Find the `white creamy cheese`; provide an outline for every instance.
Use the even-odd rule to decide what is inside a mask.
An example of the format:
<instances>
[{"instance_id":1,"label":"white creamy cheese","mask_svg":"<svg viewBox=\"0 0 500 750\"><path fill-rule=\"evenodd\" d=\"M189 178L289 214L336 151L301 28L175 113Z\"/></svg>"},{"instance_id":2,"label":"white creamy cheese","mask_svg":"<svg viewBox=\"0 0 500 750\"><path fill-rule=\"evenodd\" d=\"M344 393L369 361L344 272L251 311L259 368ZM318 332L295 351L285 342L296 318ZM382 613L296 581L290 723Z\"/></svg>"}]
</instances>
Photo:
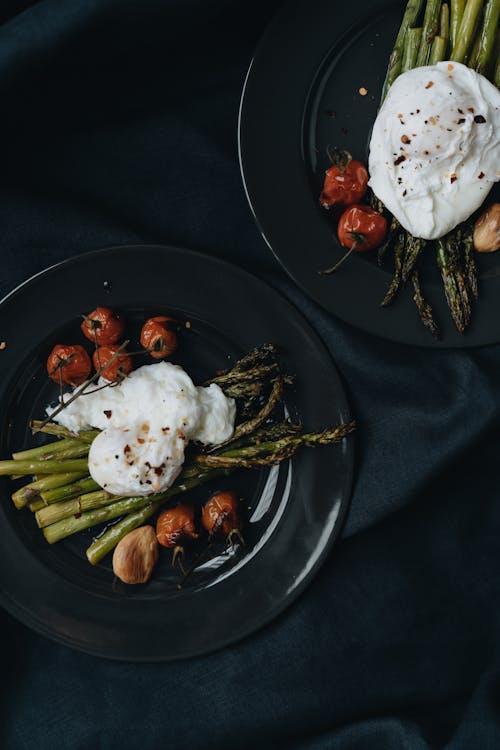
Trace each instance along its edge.
<instances>
[{"instance_id":1,"label":"white creamy cheese","mask_svg":"<svg viewBox=\"0 0 500 750\"><path fill-rule=\"evenodd\" d=\"M435 65L416 68L399 76L393 84L377 116L371 136L369 162L370 184L375 194L411 235L427 239L438 239L470 216L484 201L494 183L500 179L500 92L486 78L465 66L454 62L441 62Z\"/></svg>"},{"instance_id":2,"label":"white creamy cheese","mask_svg":"<svg viewBox=\"0 0 500 750\"><path fill-rule=\"evenodd\" d=\"M103 430L92 443L89 454L89 472L96 482L114 495L146 495L164 490L170 486L181 471L184 460L184 449L190 439L207 444L219 444L233 435L236 411L235 400L226 397L218 385L212 384L208 387L196 387L187 373L180 367L168 362L146 365L134 371L117 386L101 388L107 381L100 380L92 390L81 396L54 417L55 421L75 432L92 427ZM49 417L55 408L48 408Z\"/></svg>"}]
</instances>

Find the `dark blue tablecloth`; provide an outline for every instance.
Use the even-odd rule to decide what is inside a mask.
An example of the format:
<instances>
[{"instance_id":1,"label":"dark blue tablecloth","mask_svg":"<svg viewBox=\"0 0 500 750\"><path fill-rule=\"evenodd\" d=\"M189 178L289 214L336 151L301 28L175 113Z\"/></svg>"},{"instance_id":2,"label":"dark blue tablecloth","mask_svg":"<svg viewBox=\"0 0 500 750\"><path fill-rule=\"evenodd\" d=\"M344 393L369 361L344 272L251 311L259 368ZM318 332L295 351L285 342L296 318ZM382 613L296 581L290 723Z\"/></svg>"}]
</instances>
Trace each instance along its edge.
<instances>
[{"instance_id":1,"label":"dark blue tablecloth","mask_svg":"<svg viewBox=\"0 0 500 750\"><path fill-rule=\"evenodd\" d=\"M500 453L500 346L464 351L419 350L374 339L331 317L302 295L280 268L257 231L240 182L236 132L239 98L253 49L278 3L272 0L243 3L227 0L18 0L0 7L0 295L48 265L78 253L113 244L147 242L185 245L238 262L274 284L299 307L327 343L343 377L354 415L359 419L354 493L344 535L306 593L273 623L237 645L206 657L170 664L121 664L84 655L40 637L1 611L0 670L1 677L0 746L3 750L116 750L282 748L306 750L499 749L500 745L500 583L498 457Z\"/></svg>"}]
</instances>

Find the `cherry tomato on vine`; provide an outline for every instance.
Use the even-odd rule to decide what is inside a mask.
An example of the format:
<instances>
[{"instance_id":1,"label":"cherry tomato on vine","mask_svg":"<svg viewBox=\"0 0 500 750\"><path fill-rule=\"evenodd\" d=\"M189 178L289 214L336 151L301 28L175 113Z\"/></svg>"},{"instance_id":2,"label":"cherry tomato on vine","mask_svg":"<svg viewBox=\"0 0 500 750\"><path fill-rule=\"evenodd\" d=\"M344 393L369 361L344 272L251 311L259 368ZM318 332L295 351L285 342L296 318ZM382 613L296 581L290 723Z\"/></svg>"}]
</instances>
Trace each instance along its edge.
<instances>
[{"instance_id":1,"label":"cherry tomato on vine","mask_svg":"<svg viewBox=\"0 0 500 750\"><path fill-rule=\"evenodd\" d=\"M365 165L361 162L352 158L348 152L337 149L330 149L328 153L333 165L326 172L322 191L320 195L320 204L328 209L334 206L345 207L357 203L362 200L366 192L369 177Z\"/></svg>"},{"instance_id":2,"label":"cherry tomato on vine","mask_svg":"<svg viewBox=\"0 0 500 750\"><path fill-rule=\"evenodd\" d=\"M156 527L156 533L159 544L168 548L175 547L185 542L199 537L195 525L195 512L192 506L185 504L180 504L177 506L166 510L161 513L157 520Z\"/></svg>"},{"instance_id":3,"label":"cherry tomato on vine","mask_svg":"<svg viewBox=\"0 0 500 750\"><path fill-rule=\"evenodd\" d=\"M232 491L222 491L214 494L205 504L202 509L202 525L211 536L217 536L221 535L230 536L233 534L239 536L239 531L241 524L239 512L239 508L238 495Z\"/></svg>"},{"instance_id":4,"label":"cherry tomato on vine","mask_svg":"<svg viewBox=\"0 0 500 750\"><path fill-rule=\"evenodd\" d=\"M99 375L110 382L120 381L129 374L133 368L133 364L131 356L124 350L117 356L113 359L120 347L117 345L105 345L97 348L93 355L93 363L96 371L105 368Z\"/></svg>"},{"instance_id":5,"label":"cherry tomato on vine","mask_svg":"<svg viewBox=\"0 0 500 750\"><path fill-rule=\"evenodd\" d=\"M85 349L79 345L67 345L57 344L52 350L47 361L47 371L50 378L57 383L63 383L74 387L83 383L89 376L91 369L91 361L89 356Z\"/></svg>"},{"instance_id":6,"label":"cherry tomato on vine","mask_svg":"<svg viewBox=\"0 0 500 750\"><path fill-rule=\"evenodd\" d=\"M84 317L81 327L82 332L89 340L98 345L108 345L116 343L122 336L124 331L125 325L124 321L120 315L109 308L103 307L98 307Z\"/></svg>"},{"instance_id":7,"label":"cherry tomato on vine","mask_svg":"<svg viewBox=\"0 0 500 750\"><path fill-rule=\"evenodd\" d=\"M347 249L352 249L358 252L363 252L377 247L383 243L387 233L387 222L384 216L367 205L353 205L348 208L342 213L338 225L338 236L340 244Z\"/></svg>"},{"instance_id":8,"label":"cherry tomato on vine","mask_svg":"<svg viewBox=\"0 0 500 750\"><path fill-rule=\"evenodd\" d=\"M140 343L149 353L154 359L163 359L174 353L178 346L177 333L179 326L178 321L171 317L165 316L157 316L149 319L145 322L141 330Z\"/></svg>"}]
</instances>

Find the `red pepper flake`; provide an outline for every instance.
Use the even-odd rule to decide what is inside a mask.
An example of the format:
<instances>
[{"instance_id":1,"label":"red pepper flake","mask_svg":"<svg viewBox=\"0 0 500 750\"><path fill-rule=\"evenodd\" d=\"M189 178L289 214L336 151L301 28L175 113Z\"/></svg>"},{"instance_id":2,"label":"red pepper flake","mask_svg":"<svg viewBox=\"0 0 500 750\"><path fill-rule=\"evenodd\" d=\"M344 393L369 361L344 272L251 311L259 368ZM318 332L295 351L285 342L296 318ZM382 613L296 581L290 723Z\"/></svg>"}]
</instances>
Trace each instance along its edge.
<instances>
[{"instance_id":1,"label":"red pepper flake","mask_svg":"<svg viewBox=\"0 0 500 750\"><path fill-rule=\"evenodd\" d=\"M478 177L478 179L483 179L485 175L485 173L481 171L481 172Z\"/></svg>"},{"instance_id":2,"label":"red pepper flake","mask_svg":"<svg viewBox=\"0 0 500 750\"><path fill-rule=\"evenodd\" d=\"M407 195L407 191L406 188L402 194L403 198L404 197Z\"/></svg>"},{"instance_id":3,"label":"red pepper flake","mask_svg":"<svg viewBox=\"0 0 500 750\"><path fill-rule=\"evenodd\" d=\"M112 415L112 410L104 410L104 412L103 412L108 419L110 419Z\"/></svg>"},{"instance_id":4,"label":"red pepper flake","mask_svg":"<svg viewBox=\"0 0 500 750\"><path fill-rule=\"evenodd\" d=\"M406 160L406 156L403 154L402 154L394 161L394 165L397 166Z\"/></svg>"},{"instance_id":5,"label":"red pepper flake","mask_svg":"<svg viewBox=\"0 0 500 750\"><path fill-rule=\"evenodd\" d=\"M401 140L403 144L407 144L412 143L407 135L402 135L401 138Z\"/></svg>"},{"instance_id":6,"label":"red pepper flake","mask_svg":"<svg viewBox=\"0 0 500 750\"><path fill-rule=\"evenodd\" d=\"M428 150L424 150L423 153L425 155L429 155L430 152Z\"/></svg>"},{"instance_id":7,"label":"red pepper flake","mask_svg":"<svg viewBox=\"0 0 500 750\"><path fill-rule=\"evenodd\" d=\"M131 450L131 449L130 445L126 444L124 447L124 453L126 454L130 452Z\"/></svg>"},{"instance_id":8,"label":"red pepper flake","mask_svg":"<svg viewBox=\"0 0 500 750\"><path fill-rule=\"evenodd\" d=\"M473 114L474 114L475 111L473 107L470 107L466 110L469 112Z\"/></svg>"},{"instance_id":9,"label":"red pepper flake","mask_svg":"<svg viewBox=\"0 0 500 750\"><path fill-rule=\"evenodd\" d=\"M474 122L478 124L481 124L486 122L486 120L484 116L480 115L476 115L474 118Z\"/></svg>"},{"instance_id":10,"label":"red pepper flake","mask_svg":"<svg viewBox=\"0 0 500 750\"><path fill-rule=\"evenodd\" d=\"M452 173L450 177L450 181L452 184L457 180L457 176L456 173Z\"/></svg>"},{"instance_id":11,"label":"red pepper flake","mask_svg":"<svg viewBox=\"0 0 500 750\"><path fill-rule=\"evenodd\" d=\"M459 108L457 108L457 110L460 114L464 114L463 110Z\"/></svg>"},{"instance_id":12,"label":"red pepper flake","mask_svg":"<svg viewBox=\"0 0 500 750\"><path fill-rule=\"evenodd\" d=\"M144 444L145 442L146 441L142 438L138 438L137 441L140 444Z\"/></svg>"},{"instance_id":13,"label":"red pepper flake","mask_svg":"<svg viewBox=\"0 0 500 750\"><path fill-rule=\"evenodd\" d=\"M466 122L465 118L461 118L457 120L457 124L460 125Z\"/></svg>"},{"instance_id":14,"label":"red pepper flake","mask_svg":"<svg viewBox=\"0 0 500 750\"><path fill-rule=\"evenodd\" d=\"M429 81L425 87L425 89L427 89L431 88L434 84L434 82L433 81Z\"/></svg>"}]
</instances>

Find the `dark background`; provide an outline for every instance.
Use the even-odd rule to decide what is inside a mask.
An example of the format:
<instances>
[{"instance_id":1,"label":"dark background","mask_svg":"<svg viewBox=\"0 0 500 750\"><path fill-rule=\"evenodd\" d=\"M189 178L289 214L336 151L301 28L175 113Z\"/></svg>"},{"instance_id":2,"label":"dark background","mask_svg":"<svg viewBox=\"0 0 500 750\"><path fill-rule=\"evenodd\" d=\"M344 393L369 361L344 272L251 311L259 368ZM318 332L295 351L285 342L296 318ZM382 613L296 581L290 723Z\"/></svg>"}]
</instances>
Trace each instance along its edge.
<instances>
[{"instance_id":1,"label":"dark background","mask_svg":"<svg viewBox=\"0 0 500 750\"><path fill-rule=\"evenodd\" d=\"M0 7L0 296L37 271L70 256L107 245L144 242L179 244L237 262L274 284L298 306L321 335L335 358L359 425L354 493L343 537L307 591L277 620L240 644L203 658L170 664L115 663L81 654L39 637L2 612L0 746L4 750L177 748L275 748L337 750L449 748L455 750L500 748L499 489L500 348L496 346L466 351L432 351L391 344L361 333L325 314L288 280L257 231L242 188L237 157L237 115L243 80L257 41L279 3L260 0L249 4L226 0L21 0Z\"/></svg>"}]
</instances>

